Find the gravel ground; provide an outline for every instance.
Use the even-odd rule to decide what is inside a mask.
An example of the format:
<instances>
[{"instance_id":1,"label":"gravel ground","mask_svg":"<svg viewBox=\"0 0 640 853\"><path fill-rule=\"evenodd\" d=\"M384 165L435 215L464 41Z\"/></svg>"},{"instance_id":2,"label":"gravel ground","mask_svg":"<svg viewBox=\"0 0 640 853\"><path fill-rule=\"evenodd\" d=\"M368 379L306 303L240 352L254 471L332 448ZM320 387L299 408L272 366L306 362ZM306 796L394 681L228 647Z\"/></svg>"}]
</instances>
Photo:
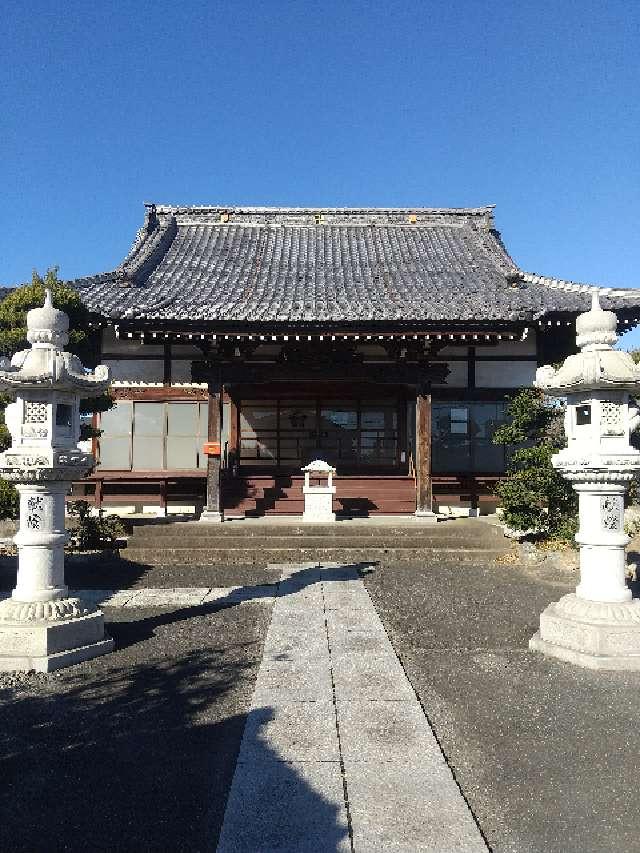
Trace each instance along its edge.
<instances>
[{"instance_id":1,"label":"gravel ground","mask_svg":"<svg viewBox=\"0 0 640 853\"><path fill-rule=\"evenodd\" d=\"M0 850L51 853L58 851L215 851L271 608L264 604L245 604L226 608L209 606L188 610L105 610L109 632L116 640L116 652L50 675L0 675Z\"/></svg>"},{"instance_id":2,"label":"gravel ground","mask_svg":"<svg viewBox=\"0 0 640 853\"><path fill-rule=\"evenodd\" d=\"M141 564L100 554L70 554L65 556L65 577L67 585L76 589L123 589L193 587L222 587L278 583L281 570L252 566L176 566L164 567ZM17 558L3 555L0 559L0 589L9 591L15 586Z\"/></svg>"},{"instance_id":3,"label":"gravel ground","mask_svg":"<svg viewBox=\"0 0 640 853\"><path fill-rule=\"evenodd\" d=\"M434 566L424 567L380 567L364 580L408 675L423 704L460 785L494 853L604 853L611 850L640 852L640 813L634 801L640 777L636 731L640 726L640 673L596 673L544 658L527 650L528 639L536 630L540 610L576 585L575 573L557 566Z\"/></svg>"}]
</instances>

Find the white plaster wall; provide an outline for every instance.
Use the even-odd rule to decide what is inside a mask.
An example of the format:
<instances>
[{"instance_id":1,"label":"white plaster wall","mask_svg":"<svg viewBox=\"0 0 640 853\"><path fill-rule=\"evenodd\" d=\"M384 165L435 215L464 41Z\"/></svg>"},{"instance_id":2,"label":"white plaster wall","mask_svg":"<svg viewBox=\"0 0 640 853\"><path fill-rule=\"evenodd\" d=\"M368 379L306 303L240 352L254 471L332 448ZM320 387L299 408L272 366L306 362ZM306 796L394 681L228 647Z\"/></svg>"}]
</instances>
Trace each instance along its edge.
<instances>
[{"instance_id":1,"label":"white plaster wall","mask_svg":"<svg viewBox=\"0 0 640 853\"><path fill-rule=\"evenodd\" d=\"M531 386L535 378L536 366L536 361L477 361L475 371L475 383L477 388L508 388L527 387Z\"/></svg>"},{"instance_id":2,"label":"white plaster wall","mask_svg":"<svg viewBox=\"0 0 640 853\"><path fill-rule=\"evenodd\" d=\"M133 383L146 382L157 382L162 383L164 379L164 363L162 359L140 360L133 359L111 360L105 358L104 363L108 365L111 371L111 377L113 381L129 382Z\"/></svg>"}]
</instances>

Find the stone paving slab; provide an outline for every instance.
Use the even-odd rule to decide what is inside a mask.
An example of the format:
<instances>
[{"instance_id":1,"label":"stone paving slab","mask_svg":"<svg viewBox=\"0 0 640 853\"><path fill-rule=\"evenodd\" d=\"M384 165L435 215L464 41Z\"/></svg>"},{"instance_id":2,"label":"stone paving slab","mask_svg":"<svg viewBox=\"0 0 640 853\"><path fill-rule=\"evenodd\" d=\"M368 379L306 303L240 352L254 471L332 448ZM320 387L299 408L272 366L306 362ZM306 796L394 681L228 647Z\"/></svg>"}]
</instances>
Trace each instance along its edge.
<instances>
[{"instance_id":1,"label":"stone paving slab","mask_svg":"<svg viewBox=\"0 0 640 853\"><path fill-rule=\"evenodd\" d=\"M271 853L275 851L283 853L351 853L346 812L344 806L343 780L339 762L283 762L269 761L261 763L238 763L235 773L217 853Z\"/></svg>"},{"instance_id":2,"label":"stone paving slab","mask_svg":"<svg viewBox=\"0 0 640 853\"><path fill-rule=\"evenodd\" d=\"M257 679L253 700L255 704L272 705L284 699L288 701L319 701L331 694L332 688L330 662L328 652L324 658L316 659L300 658L296 661L271 659L264 660Z\"/></svg>"},{"instance_id":3,"label":"stone paving slab","mask_svg":"<svg viewBox=\"0 0 640 853\"><path fill-rule=\"evenodd\" d=\"M292 662L307 660L316 660L322 658L329 659L329 651L327 647L326 637L320 633L303 627L284 629L279 633L279 639L268 637L264 646L264 660L288 660Z\"/></svg>"},{"instance_id":4,"label":"stone paving slab","mask_svg":"<svg viewBox=\"0 0 640 853\"><path fill-rule=\"evenodd\" d=\"M124 606L148 607L159 606L166 606L193 607L202 604L210 588L190 588L156 589L151 588L137 591L134 595Z\"/></svg>"},{"instance_id":5,"label":"stone paving slab","mask_svg":"<svg viewBox=\"0 0 640 853\"><path fill-rule=\"evenodd\" d=\"M367 609L362 608L358 609L348 608L336 610L327 609L325 612L325 617L330 637L336 630L355 629L360 630L367 629L375 631L385 632L377 615L371 607Z\"/></svg>"},{"instance_id":6,"label":"stone paving slab","mask_svg":"<svg viewBox=\"0 0 640 853\"><path fill-rule=\"evenodd\" d=\"M371 603L363 586L362 590L357 592L353 591L336 591L325 596L325 606L327 611L338 610L340 611L345 610L351 611L362 610L368 611L371 607Z\"/></svg>"},{"instance_id":7,"label":"stone paving slab","mask_svg":"<svg viewBox=\"0 0 640 853\"><path fill-rule=\"evenodd\" d=\"M327 621L329 643L333 658L364 654L375 656L381 656L386 654L395 655L392 645L383 629L370 625L361 627L357 626L347 626Z\"/></svg>"},{"instance_id":8,"label":"stone paving slab","mask_svg":"<svg viewBox=\"0 0 640 853\"><path fill-rule=\"evenodd\" d=\"M380 700L376 701L350 700L337 702L337 715L340 728L341 748L345 760L383 764L387 762L401 762L408 763L424 761L438 769L444 760L433 735L427 724L421 708L414 697L413 701Z\"/></svg>"},{"instance_id":9,"label":"stone paving slab","mask_svg":"<svg viewBox=\"0 0 640 853\"><path fill-rule=\"evenodd\" d=\"M332 654L332 668L336 694L341 704L348 700L352 701L369 700L405 700L415 703L415 695L397 659L389 653L376 655L355 653L336 656Z\"/></svg>"},{"instance_id":10,"label":"stone paving slab","mask_svg":"<svg viewBox=\"0 0 640 853\"><path fill-rule=\"evenodd\" d=\"M363 585L356 566L288 568L276 598L221 835L218 853L247 853L276 850L333 853L337 851L429 851L441 853L479 853L487 849Z\"/></svg>"},{"instance_id":11,"label":"stone paving slab","mask_svg":"<svg viewBox=\"0 0 640 853\"><path fill-rule=\"evenodd\" d=\"M252 707L248 715L239 760L249 762L274 760L289 761L338 761L340 756L336 734L333 704L330 700L304 702L283 700L263 707Z\"/></svg>"},{"instance_id":12,"label":"stone paving slab","mask_svg":"<svg viewBox=\"0 0 640 853\"><path fill-rule=\"evenodd\" d=\"M452 799L450 794L451 774L444 761L439 768L419 766L416 761L405 763L367 763L346 761L345 770L348 781L349 805L354 848L359 853L379 852L390 853L474 853L485 848L478 846L478 832L462 797Z\"/></svg>"},{"instance_id":13,"label":"stone paving slab","mask_svg":"<svg viewBox=\"0 0 640 853\"><path fill-rule=\"evenodd\" d=\"M211 588L205 596L204 602L219 601L226 598L230 603L240 602L263 601L267 603L274 600L276 591L273 585L256 585L252 586L221 588Z\"/></svg>"},{"instance_id":14,"label":"stone paving slab","mask_svg":"<svg viewBox=\"0 0 640 853\"><path fill-rule=\"evenodd\" d=\"M95 603L101 606L114 607L126 607L135 597L139 591L137 590L96 590L82 589L80 590L70 590L70 595L79 597Z\"/></svg>"}]
</instances>

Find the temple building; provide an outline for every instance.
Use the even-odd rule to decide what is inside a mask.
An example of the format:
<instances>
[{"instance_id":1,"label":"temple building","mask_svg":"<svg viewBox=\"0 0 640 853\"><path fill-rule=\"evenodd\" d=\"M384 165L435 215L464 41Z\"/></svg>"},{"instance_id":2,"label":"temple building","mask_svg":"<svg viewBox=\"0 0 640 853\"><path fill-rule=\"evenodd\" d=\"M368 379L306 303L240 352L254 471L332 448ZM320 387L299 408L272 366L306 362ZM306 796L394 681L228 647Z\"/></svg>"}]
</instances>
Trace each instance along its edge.
<instances>
[{"instance_id":1,"label":"temple building","mask_svg":"<svg viewBox=\"0 0 640 853\"><path fill-rule=\"evenodd\" d=\"M176 207L147 204L144 222L128 254L117 269L71 282L95 316L102 343L101 361L111 367L116 406L95 421L103 433L95 445L99 466L74 492L104 506L132 512L200 512L203 506L228 516L302 513L302 466L319 457L337 469L335 511L342 516L493 510L493 487L506 468L505 449L492 443L492 435L503 419L508 396L533 382L537 365L558 362L573 350L575 315L589 308L594 287L524 272L511 259L494 224L493 207L454 209L362 209ZM623 331L639 321L640 291L599 288L603 307L616 310Z\"/></svg>"}]
</instances>

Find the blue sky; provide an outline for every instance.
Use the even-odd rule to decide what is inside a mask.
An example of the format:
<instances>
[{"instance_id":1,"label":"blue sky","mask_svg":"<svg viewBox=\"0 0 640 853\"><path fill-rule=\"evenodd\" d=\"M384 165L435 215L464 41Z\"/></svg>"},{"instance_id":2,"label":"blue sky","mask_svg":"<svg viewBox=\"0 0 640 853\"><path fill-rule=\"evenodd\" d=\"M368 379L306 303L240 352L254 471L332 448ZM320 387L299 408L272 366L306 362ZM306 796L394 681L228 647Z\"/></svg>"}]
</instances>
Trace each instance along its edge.
<instances>
[{"instance_id":1,"label":"blue sky","mask_svg":"<svg viewBox=\"0 0 640 853\"><path fill-rule=\"evenodd\" d=\"M31 269L57 264L65 278L112 268L123 258L143 217L143 202L306 205L461 206L495 203L497 224L514 259L525 269L575 280L618 286L640 286L640 3L633 0L529 2L358 2L243 2L164 2L47 2L6 0L3 4L0 103L0 283L13 284L30 278Z\"/></svg>"}]
</instances>

